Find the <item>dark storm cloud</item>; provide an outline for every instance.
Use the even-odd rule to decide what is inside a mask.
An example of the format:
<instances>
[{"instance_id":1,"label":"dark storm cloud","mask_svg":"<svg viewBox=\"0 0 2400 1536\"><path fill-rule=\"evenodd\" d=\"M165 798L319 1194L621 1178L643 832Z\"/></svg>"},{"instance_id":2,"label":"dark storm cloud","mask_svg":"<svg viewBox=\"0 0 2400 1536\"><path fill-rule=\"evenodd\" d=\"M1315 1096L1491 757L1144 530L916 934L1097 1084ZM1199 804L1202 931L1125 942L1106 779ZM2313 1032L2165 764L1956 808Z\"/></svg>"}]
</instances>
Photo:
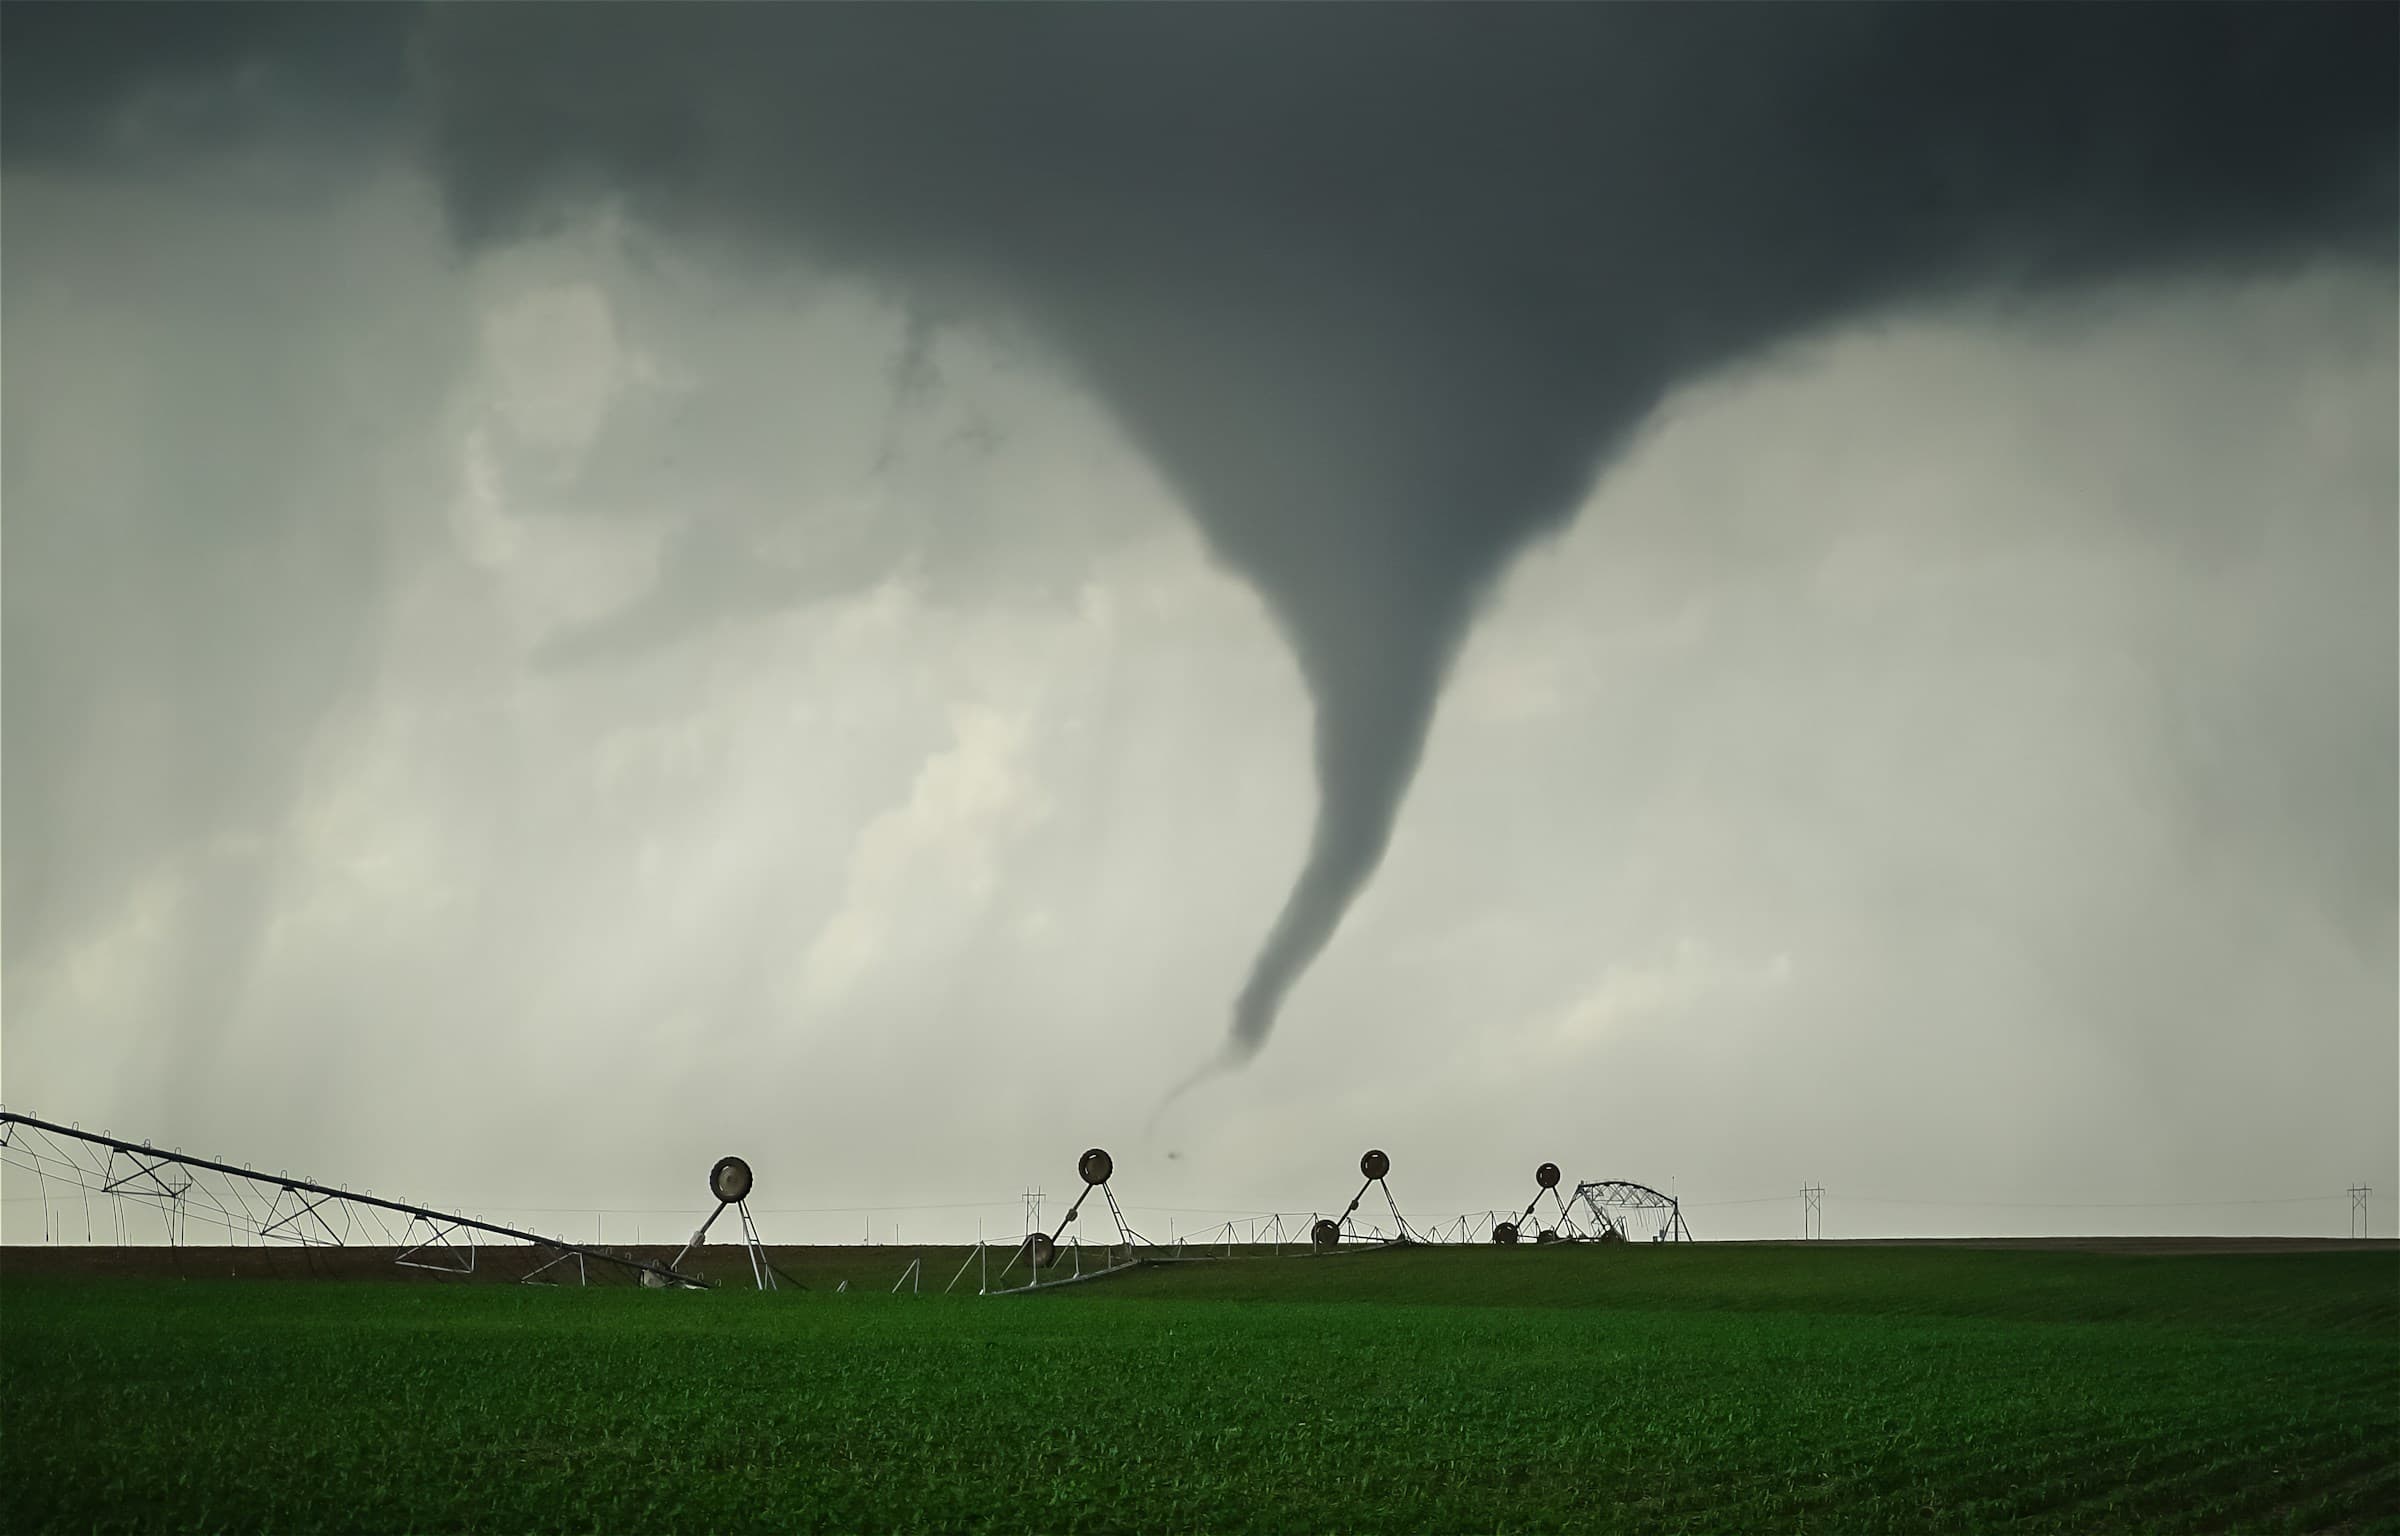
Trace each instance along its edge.
<instances>
[{"instance_id":1,"label":"dark storm cloud","mask_svg":"<svg viewBox=\"0 0 2400 1536\"><path fill-rule=\"evenodd\" d=\"M1032 320L1084 372L1177 485L1219 555L1259 587L1296 650L1316 703L1321 815L1305 866L1236 1006L1233 1050L1247 1055L1382 855L1468 617L1511 553L1568 515L1592 472L1678 381L1848 312L1976 285L2041 283L2173 263L2245 264L2333 246L2388 259L2392 235L2394 13L2388 8L1608 8L1321 8L602 10L564 28L536 11L445 11L435 31L443 167L461 229L483 240L526 229L580 195L620 196L654 219L731 227L952 300L997 300Z\"/></svg>"},{"instance_id":2,"label":"dark storm cloud","mask_svg":"<svg viewBox=\"0 0 2400 1536\"><path fill-rule=\"evenodd\" d=\"M1219 557L1258 587L1292 645L1316 703L1320 818L1304 867L1235 1007L1233 1053L1250 1053L1385 851L1447 671L1478 603L1516 550L1562 523L1599 469L1673 387L1808 330L1873 308L2165 268L2274 266L2317 253L2392 260L2395 16L2392 7L740 7L575 9L448 7L428 17L421 80L453 221L475 243L518 237L604 198L662 226L727 233L819 265L867 274L929 311L992 310L1031 324L1077 368L1175 485ZM308 22L280 43L247 11L211 67L255 81L260 57L345 58L341 22ZM52 146L122 118L58 88L19 109L12 70L10 136ZM120 96L163 100L173 71L124 65ZM370 13L354 44L394 60L390 13Z\"/></svg>"},{"instance_id":3,"label":"dark storm cloud","mask_svg":"<svg viewBox=\"0 0 2400 1536\"><path fill-rule=\"evenodd\" d=\"M0 152L12 167L56 163L84 165L130 155L181 154L267 139L315 149L355 148L363 137L395 128L405 107L409 43L421 18L415 8L401 5L203 4L131 0L120 4L22 3L0 11Z\"/></svg>"}]
</instances>

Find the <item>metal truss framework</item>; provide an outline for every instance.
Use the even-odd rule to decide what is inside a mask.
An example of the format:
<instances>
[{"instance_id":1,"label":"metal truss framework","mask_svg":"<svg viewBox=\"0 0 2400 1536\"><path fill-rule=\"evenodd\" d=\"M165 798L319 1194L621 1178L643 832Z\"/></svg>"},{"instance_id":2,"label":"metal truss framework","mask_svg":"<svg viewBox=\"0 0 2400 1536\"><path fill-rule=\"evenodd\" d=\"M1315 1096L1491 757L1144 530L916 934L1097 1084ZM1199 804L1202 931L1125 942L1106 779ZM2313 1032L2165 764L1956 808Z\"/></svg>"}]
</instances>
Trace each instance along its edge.
<instances>
[{"instance_id":1,"label":"metal truss framework","mask_svg":"<svg viewBox=\"0 0 2400 1536\"><path fill-rule=\"evenodd\" d=\"M53 1182L81 1197L89 1240L91 1195L106 1196L119 1242L124 1241L121 1201L130 1200L160 1211L170 1242L183 1246L190 1224L217 1229L227 1241L312 1248L383 1246L395 1249L399 1266L448 1273L475 1273L480 1239L530 1248L542 1261L518 1279L530 1283L573 1262L578 1283L589 1283L591 1266L601 1265L653 1285L703 1286L707 1283L670 1265L365 1193L133 1142L0 1110L0 1163L36 1175L47 1211Z\"/></svg>"},{"instance_id":2,"label":"metal truss framework","mask_svg":"<svg viewBox=\"0 0 2400 1536\"><path fill-rule=\"evenodd\" d=\"M1015 1289L1030 1290L1114 1274L1139 1264L1139 1250L1153 1246L1129 1224L1110 1183L1114 1170L1113 1158L1105 1149L1094 1147L1082 1154L1077 1166L1083 1189L1054 1230L1047 1232L1032 1224L999 1276L1005 1281L1021 1260L1027 1263L1029 1279L1020 1287L995 1291L991 1287L987 1261L979 1295L1013 1294ZM1102 1196L1117 1231L1117 1240L1100 1249L1100 1266L1087 1273L1083 1268L1083 1244L1079 1234L1070 1240L1067 1232L1076 1222L1084 1202L1096 1189ZM953 1287L987 1247L980 1241L951 1283ZM1028 1217L1038 1211L1039 1191L1028 1195ZM1072 1267L1065 1277L1054 1273L1064 1263ZM1118 1243L1123 1245L1124 1259L1117 1259ZM1045 1269L1053 1271L1048 1281L1042 1277Z\"/></svg>"},{"instance_id":3,"label":"metal truss framework","mask_svg":"<svg viewBox=\"0 0 2400 1536\"><path fill-rule=\"evenodd\" d=\"M693 1249L703 1243L717 1216L729 1207L737 1211L743 1241L756 1288L763 1291L780 1290L777 1271L768 1258L753 1217L744 1198L721 1203L712 1211L672 1262L679 1266Z\"/></svg>"},{"instance_id":4,"label":"metal truss framework","mask_svg":"<svg viewBox=\"0 0 2400 1536\"><path fill-rule=\"evenodd\" d=\"M1422 1244L1429 1241L1428 1236L1412 1228L1398 1206L1387 1180L1391 1165L1388 1155L1379 1149L1371 1149L1362 1155L1359 1165L1363 1180L1360 1190L1349 1202L1340 1218L1321 1218L1312 1227L1313 1246L1322 1250L1344 1240L1359 1238L1357 1215L1368 1190L1380 1188L1395 1226L1395 1236L1381 1241L1397 1245Z\"/></svg>"},{"instance_id":5,"label":"metal truss framework","mask_svg":"<svg viewBox=\"0 0 2400 1536\"><path fill-rule=\"evenodd\" d=\"M1491 1240L1502 1245L1513 1245L1530 1233L1537 1243L1583 1240L1584 1235L1577 1226L1574 1213L1557 1190L1563 1175L1555 1162L1544 1162L1535 1172L1537 1190L1522 1212L1508 1221L1494 1221L1491 1228ZM1545 1194L1550 1198L1557 1213L1555 1225L1543 1229L1534 1218Z\"/></svg>"},{"instance_id":6,"label":"metal truss framework","mask_svg":"<svg viewBox=\"0 0 2400 1536\"><path fill-rule=\"evenodd\" d=\"M1654 1218L1659 1223L1655 1241L1693 1241L1676 1199L1648 1186L1628 1181L1602 1180L1579 1183L1576 1190L1577 1199L1591 1212L1597 1227L1597 1235L1603 1239L1625 1240L1631 1236L1621 1212L1664 1213Z\"/></svg>"}]
</instances>

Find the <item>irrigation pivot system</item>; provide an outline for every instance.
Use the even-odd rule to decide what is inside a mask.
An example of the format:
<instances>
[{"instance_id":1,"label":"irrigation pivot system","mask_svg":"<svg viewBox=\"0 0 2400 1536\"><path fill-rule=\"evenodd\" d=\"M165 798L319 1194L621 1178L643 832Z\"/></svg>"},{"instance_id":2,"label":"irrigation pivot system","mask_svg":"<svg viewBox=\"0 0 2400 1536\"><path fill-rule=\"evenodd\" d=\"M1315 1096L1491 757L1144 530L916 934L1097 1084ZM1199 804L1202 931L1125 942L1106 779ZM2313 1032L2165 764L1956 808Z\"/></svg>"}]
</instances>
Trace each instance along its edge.
<instances>
[{"instance_id":1,"label":"irrigation pivot system","mask_svg":"<svg viewBox=\"0 0 2400 1536\"><path fill-rule=\"evenodd\" d=\"M1629 1241L1638 1233L1654 1242L1693 1240L1683 1220L1676 1198L1645 1185L1624 1180L1588 1181L1577 1185L1577 1199L1590 1211L1598 1227L1596 1235L1599 1241Z\"/></svg>"},{"instance_id":2,"label":"irrigation pivot system","mask_svg":"<svg viewBox=\"0 0 2400 1536\"><path fill-rule=\"evenodd\" d=\"M765 1253L745 1200L754 1185L751 1167L740 1157L722 1157L711 1169L708 1186L717 1203L668 1268L679 1267L692 1250L703 1243L710 1226L729 1207L737 1210L757 1289L766 1290L778 1289L776 1274ZM655 1276L644 1276L649 1283L667 1283Z\"/></svg>"},{"instance_id":3,"label":"irrigation pivot system","mask_svg":"<svg viewBox=\"0 0 2400 1536\"><path fill-rule=\"evenodd\" d=\"M1578 1240L1581 1235L1575 1228L1573 1213L1557 1190L1563 1174L1555 1162L1544 1162L1536 1170L1537 1192L1516 1220L1496 1222L1491 1231L1491 1240L1496 1244L1507 1246L1519 1242L1528 1226L1533 1226L1536 1242L1543 1243L1564 1240ZM1556 1225L1548 1228L1534 1225L1535 1213L1544 1193L1550 1197L1558 1213Z\"/></svg>"},{"instance_id":4,"label":"irrigation pivot system","mask_svg":"<svg viewBox=\"0 0 2400 1536\"><path fill-rule=\"evenodd\" d=\"M1105 1149L1094 1147L1085 1151L1078 1160L1078 1174L1084 1187L1055 1228L1047 1235L1037 1230L1028 1237L1024 1249L1030 1265L1037 1272L1054 1263L1068 1229L1077 1220L1081 1206L1095 1189L1101 1193L1116 1226L1119 1238L1129 1250L1143 1241L1127 1222L1109 1184L1114 1172L1113 1158Z\"/></svg>"},{"instance_id":5,"label":"irrigation pivot system","mask_svg":"<svg viewBox=\"0 0 2400 1536\"><path fill-rule=\"evenodd\" d=\"M153 1205L164 1215L170 1235L178 1237L193 1220L220 1229L230 1237L309 1248L380 1244L399 1250L394 1263L415 1269L474 1273L481 1238L528 1246L548 1256L519 1279L531 1282L573 1261L578 1280L588 1283L592 1265L608 1266L652 1285L702 1286L707 1283L668 1265L420 1205L97 1134L12 1112L0 1111L0 1162L34 1173L46 1189L52 1179L87 1197L96 1194Z\"/></svg>"},{"instance_id":6,"label":"irrigation pivot system","mask_svg":"<svg viewBox=\"0 0 2400 1536\"><path fill-rule=\"evenodd\" d=\"M387 1249L404 1269L553 1284L570 1272L579 1284L609 1275L650 1287L705 1288L713 1282L684 1268L726 1210L733 1210L756 1288L768 1292L799 1283L775 1267L747 1203L754 1189L753 1169L741 1156L722 1156L707 1173L711 1207L678 1253L666 1262L515 1228L468 1215L128 1140L0 1110L0 1164L39 1180L46 1242L55 1218L82 1210L89 1243L96 1210L125 1246L129 1206L158 1212L171 1245L184 1246L191 1223L214 1229L234 1243L302 1249ZM1112 1275L1141 1264L1184 1262L1183 1243L1157 1248L1132 1227L1113 1189L1114 1158L1095 1145L1077 1159L1081 1192L1052 1229L1029 1225L1016 1247L978 1242L945 1289L954 1289L975 1269L979 1295L1012 1294ZM1496 1245L1692 1240L1676 1199L1647 1185L1620 1180L1585 1181L1566 1199L1559 1164L1544 1161L1535 1171L1536 1195L1514 1219L1492 1211L1488 1238ZM1393 1161L1383 1149L1371 1147L1357 1162L1363 1182L1340 1215L1313 1218L1310 1252L1407 1246L1440 1241L1410 1225L1387 1181ZM1080 1212L1096 1191L1116 1231L1106 1243L1087 1245L1076 1234ZM1370 1191L1380 1188L1394 1226L1362 1230L1357 1214ZM1471 1243L1473 1218L1460 1216L1453 1241ZM922 1284L921 1257L893 1288ZM1226 1257L1234 1254L1236 1222L1224 1223ZM1008 1278L1021 1263L1027 1274L1011 1288ZM1276 1246L1282 1243L1282 1216L1273 1216ZM996 1276L990 1263L1003 1253L1008 1259Z\"/></svg>"},{"instance_id":7,"label":"irrigation pivot system","mask_svg":"<svg viewBox=\"0 0 2400 1536\"><path fill-rule=\"evenodd\" d=\"M1389 1157L1381 1149L1371 1149L1362 1155L1359 1165L1364 1181L1358 1194L1352 1198L1340 1219L1320 1218L1312 1226L1312 1247L1323 1249L1333 1247L1349 1236L1355 1236L1354 1218L1365 1195L1372 1188L1381 1187L1396 1228L1396 1235L1387 1242L1404 1244L1424 1241L1409 1226L1386 1182L1391 1165Z\"/></svg>"},{"instance_id":8,"label":"irrigation pivot system","mask_svg":"<svg viewBox=\"0 0 2400 1536\"><path fill-rule=\"evenodd\" d=\"M1020 1261L1028 1265L1029 1277L1023 1289L1036 1289L1044 1283L1043 1271L1059 1266L1061 1252L1071 1252L1072 1274L1051 1279L1052 1285L1115 1273L1140 1263L1136 1250L1149 1245L1128 1223L1109 1183L1115 1170L1112 1156L1104 1149L1093 1146L1079 1157L1077 1171L1084 1188L1053 1230L1046 1233L1036 1228L1025 1236L1001 1273L1004 1280ZM1108 1243L1100 1268L1084 1270L1081 1241L1066 1244L1067 1229L1076 1222L1082 1205L1095 1189L1099 1191L1112 1217L1126 1254L1122 1262L1115 1257L1117 1242ZM972 1266L987 1248L979 1242L967 1261ZM1005 1294L992 1291L987 1282L982 1294Z\"/></svg>"}]
</instances>

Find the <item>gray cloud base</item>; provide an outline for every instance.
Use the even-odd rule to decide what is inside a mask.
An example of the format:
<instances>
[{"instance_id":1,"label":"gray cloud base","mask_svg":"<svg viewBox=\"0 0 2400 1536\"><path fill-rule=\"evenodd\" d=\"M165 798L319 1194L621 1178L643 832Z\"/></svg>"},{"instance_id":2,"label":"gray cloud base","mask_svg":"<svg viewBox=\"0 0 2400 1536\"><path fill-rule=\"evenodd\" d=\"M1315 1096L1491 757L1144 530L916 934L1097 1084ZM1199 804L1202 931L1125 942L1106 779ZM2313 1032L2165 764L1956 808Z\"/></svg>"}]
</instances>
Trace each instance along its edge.
<instances>
[{"instance_id":1,"label":"gray cloud base","mask_svg":"<svg viewBox=\"0 0 2400 1536\"><path fill-rule=\"evenodd\" d=\"M1567 516L1593 472L1675 383L1851 311L1978 285L2039 284L2162 266L2269 263L2326 247L2390 257L2393 14L2373 9L1610 8L1306 8L603 10L563 28L534 11L443 11L432 33L441 161L458 227L477 240L527 229L577 196L618 196L660 221L728 227L899 282L936 304L995 303L1023 313L1094 385L1179 488L1215 551L1265 594L1316 699L1320 818L1305 864L1236 1004L1230 1053L1248 1056L1383 855L1452 658L1479 599L1517 549Z\"/></svg>"},{"instance_id":2,"label":"gray cloud base","mask_svg":"<svg viewBox=\"0 0 2400 1536\"><path fill-rule=\"evenodd\" d=\"M1798 334L1882 306L2177 267L2256 269L2323 254L2392 262L2395 14L2388 7L2032 8L1969 7L1081 8L581 8L444 8L428 17L414 75L455 229L480 245L546 228L601 200L665 228L730 234L766 256L870 275L928 313L1006 313L1049 340L1171 480L1219 557L1262 592L1315 698L1320 815L1305 863L1236 1003L1230 1055L1251 1054L1383 855L1465 627L1513 554L1558 525L1669 389ZM299 26L239 10L222 47L51 51L82 59L126 101L189 100L192 79L269 59L352 59L362 101L404 88L354 59L398 56L389 22ZM56 88L21 104L11 71L11 153L65 155L138 119ZM286 122L254 101L209 122Z\"/></svg>"}]
</instances>

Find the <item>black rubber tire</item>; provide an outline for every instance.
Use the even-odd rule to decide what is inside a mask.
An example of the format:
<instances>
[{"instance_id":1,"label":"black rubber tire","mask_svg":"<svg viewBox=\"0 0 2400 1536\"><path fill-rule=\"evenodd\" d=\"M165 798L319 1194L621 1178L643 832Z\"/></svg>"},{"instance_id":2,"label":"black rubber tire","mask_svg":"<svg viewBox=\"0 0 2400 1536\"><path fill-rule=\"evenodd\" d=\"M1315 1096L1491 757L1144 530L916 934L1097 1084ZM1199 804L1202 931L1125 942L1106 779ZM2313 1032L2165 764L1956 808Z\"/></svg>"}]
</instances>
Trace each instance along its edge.
<instances>
[{"instance_id":1,"label":"black rubber tire","mask_svg":"<svg viewBox=\"0 0 2400 1536\"><path fill-rule=\"evenodd\" d=\"M736 1204L746 1199L753 1186L753 1176L749 1165L742 1158L729 1156L721 1159L713 1166L709 1178L711 1193L722 1204Z\"/></svg>"}]
</instances>

